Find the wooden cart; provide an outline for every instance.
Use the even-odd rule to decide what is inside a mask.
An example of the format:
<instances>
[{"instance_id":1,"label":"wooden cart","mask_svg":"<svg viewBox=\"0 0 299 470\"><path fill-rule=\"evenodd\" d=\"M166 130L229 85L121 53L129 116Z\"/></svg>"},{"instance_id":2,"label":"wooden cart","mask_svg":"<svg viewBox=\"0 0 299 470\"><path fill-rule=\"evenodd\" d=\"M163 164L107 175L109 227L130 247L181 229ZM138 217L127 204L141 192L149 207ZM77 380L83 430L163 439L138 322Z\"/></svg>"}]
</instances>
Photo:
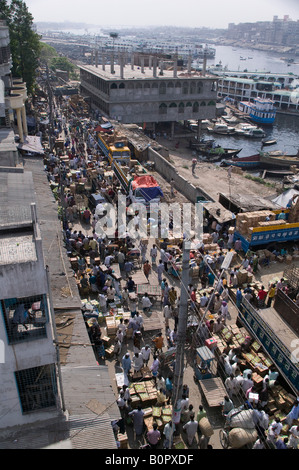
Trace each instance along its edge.
<instances>
[{"instance_id":1,"label":"wooden cart","mask_svg":"<svg viewBox=\"0 0 299 470\"><path fill-rule=\"evenodd\" d=\"M213 377L215 378L206 379L199 381L202 392L204 395L209 407L213 407L220 406L223 401L225 395L227 395L227 392L221 378L219 377Z\"/></svg>"}]
</instances>

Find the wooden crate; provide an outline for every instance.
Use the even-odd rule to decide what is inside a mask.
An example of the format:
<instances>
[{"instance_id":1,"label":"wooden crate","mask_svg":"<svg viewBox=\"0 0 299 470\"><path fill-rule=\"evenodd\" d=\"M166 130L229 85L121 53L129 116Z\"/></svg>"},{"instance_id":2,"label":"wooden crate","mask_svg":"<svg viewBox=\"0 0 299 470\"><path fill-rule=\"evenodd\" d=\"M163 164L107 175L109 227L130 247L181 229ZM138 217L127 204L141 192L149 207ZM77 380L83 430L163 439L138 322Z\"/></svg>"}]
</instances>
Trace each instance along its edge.
<instances>
[{"instance_id":1,"label":"wooden crate","mask_svg":"<svg viewBox=\"0 0 299 470\"><path fill-rule=\"evenodd\" d=\"M119 433L118 434L117 438L120 443L120 449L127 449L128 447L128 437L126 433L123 434Z\"/></svg>"}]
</instances>

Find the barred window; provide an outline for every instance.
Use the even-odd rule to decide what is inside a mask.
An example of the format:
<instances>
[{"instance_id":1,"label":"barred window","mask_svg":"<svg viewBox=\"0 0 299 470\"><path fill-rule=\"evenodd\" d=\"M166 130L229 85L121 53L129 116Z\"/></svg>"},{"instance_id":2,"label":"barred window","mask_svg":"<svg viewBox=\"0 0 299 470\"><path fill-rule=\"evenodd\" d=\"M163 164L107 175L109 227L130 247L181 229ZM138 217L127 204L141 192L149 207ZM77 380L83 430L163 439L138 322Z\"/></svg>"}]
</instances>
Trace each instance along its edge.
<instances>
[{"instance_id":1,"label":"barred window","mask_svg":"<svg viewBox=\"0 0 299 470\"><path fill-rule=\"evenodd\" d=\"M57 398L57 384L55 364L48 364L48 365L26 369L20 371L16 371L15 374L16 381L23 413L28 413L33 412L47 408L56 406Z\"/></svg>"},{"instance_id":2,"label":"barred window","mask_svg":"<svg viewBox=\"0 0 299 470\"><path fill-rule=\"evenodd\" d=\"M9 344L13 344L30 340L39 339L46 336L46 325L48 321L48 317L47 300L46 295L39 295L25 298L14 298L1 300L0 306L4 318Z\"/></svg>"}]
</instances>

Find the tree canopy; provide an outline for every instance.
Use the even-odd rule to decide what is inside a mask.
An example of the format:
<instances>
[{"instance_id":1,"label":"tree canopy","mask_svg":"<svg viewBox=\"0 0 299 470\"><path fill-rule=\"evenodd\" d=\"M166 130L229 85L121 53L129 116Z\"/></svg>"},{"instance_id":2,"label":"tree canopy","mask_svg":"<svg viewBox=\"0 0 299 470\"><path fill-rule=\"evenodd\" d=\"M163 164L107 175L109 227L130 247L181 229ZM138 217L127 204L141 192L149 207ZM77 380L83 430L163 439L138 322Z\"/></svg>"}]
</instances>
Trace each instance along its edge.
<instances>
[{"instance_id":1,"label":"tree canopy","mask_svg":"<svg viewBox=\"0 0 299 470\"><path fill-rule=\"evenodd\" d=\"M13 64L12 71L13 76L22 78L26 83L28 93L32 93L34 89L36 72L38 65L38 60L41 47L40 36L33 30L33 17L29 11L24 1L20 0L11 0L9 4L6 0L0 0L0 19L5 20L8 26L10 35L10 46Z\"/></svg>"}]
</instances>

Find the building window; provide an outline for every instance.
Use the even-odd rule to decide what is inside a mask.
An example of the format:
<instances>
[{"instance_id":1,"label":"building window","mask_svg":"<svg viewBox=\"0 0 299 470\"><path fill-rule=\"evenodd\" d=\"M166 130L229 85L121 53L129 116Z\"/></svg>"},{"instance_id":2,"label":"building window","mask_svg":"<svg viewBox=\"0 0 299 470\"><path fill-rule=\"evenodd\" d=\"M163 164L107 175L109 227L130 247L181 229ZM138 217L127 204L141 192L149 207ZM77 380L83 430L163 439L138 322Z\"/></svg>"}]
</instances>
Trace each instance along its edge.
<instances>
[{"instance_id":1,"label":"building window","mask_svg":"<svg viewBox=\"0 0 299 470\"><path fill-rule=\"evenodd\" d=\"M174 84L171 82L170 81L167 85L167 87L171 92L174 88Z\"/></svg>"},{"instance_id":2,"label":"building window","mask_svg":"<svg viewBox=\"0 0 299 470\"><path fill-rule=\"evenodd\" d=\"M46 337L46 325L48 321L47 299L45 294L37 296L15 299L17 298L1 300L0 306L4 318L9 344L13 344L26 341L34 340Z\"/></svg>"},{"instance_id":3,"label":"building window","mask_svg":"<svg viewBox=\"0 0 299 470\"><path fill-rule=\"evenodd\" d=\"M178 108L178 112L180 113L184 113L184 109L185 109L184 103L180 103Z\"/></svg>"},{"instance_id":4,"label":"building window","mask_svg":"<svg viewBox=\"0 0 299 470\"><path fill-rule=\"evenodd\" d=\"M120 83L119 88L120 89L124 89L125 88L125 84L124 83Z\"/></svg>"},{"instance_id":5,"label":"building window","mask_svg":"<svg viewBox=\"0 0 299 470\"><path fill-rule=\"evenodd\" d=\"M177 104L176 103L172 103L168 106L171 108L177 108Z\"/></svg>"},{"instance_id":6,"label":"building window","mask_svg":"<svg viewBox=\"0 0 299 470\"><path fill-rule=\"evenodd\" d=\"M196 84L193 82L191 82L190 85L190 94L195 94L196 92Z\"/></svg>"},{"instance_id":7,"label":"building window","mask_svg":"<svg viewBox=\"0 0 299 470\"><path fill-rule=\"evenodd\" d=\"M15 372L15 376L22 409L22 413L31 413L51 407L56 407L57 399L57 382L56 377L55 364L48 364L48 365L26 369Z\"/></svg>"},{"instance_id":8,"label":"building window","mask_svg":"<svg viewBox=\"0 0 299 470\"><path fill-rule=\"evenodd\" d=\"M112 83L110 87L110 89L117 89L117 84L116 83Z\"/></svg>"},{"instance_id":9,"label":"building window","mask_svg":"<svg viewBox=\"0 0 299 470\"><path fill-rule=\"evenodd\" d=\"M189 93L189 89L188 82L184 82L183 84L183 88L182 93L186 95L187 94Z\"/></svg>"},{"instance_id":10,"label":"building window","mask_svg":"<svg viewBox=\"0 0 299 470\"><path fill-rule=\"evenodd\" d=\"M200 94L202 92L203 84L201 81L197 83L197 93Z\"/></svg>"},{"instance_id":11,"label":"building window","mask_svg":"<svg viewBox=\"0 0 299 470\"><path fill-rule=\"evenodd\" d=\"M166 94L166 85L165 83L161 83L159 89L159 94Z\"/></svg>"},{"instance_id":12,"label":"building window","mask_svg":"<svg viewBox=\"0 0 299 470\"><path fill-rule=\"evenodd\" d=\"M203 100L200 104L200 106L206 106L205 100L204 102Z\"/></svg>"},{"instance_id":13,"label":"building window","mask_svg":"<svg viewBox=\"0 0 299 470\"><path fill-rule=\"evenodd\" d=\"M215 101L212 100L208 102L208 106L216 106L216 105Z\"/></svg>"},{"instance_id":14,"label":"building window","mask_svg":"<svg viewBox=\"0 0 299 470\"><path fill-rule=\"evenodd\" d=\"M199 110L199 106L198 102L195 102L193 105L193 113L197 113Z\"/></svg>"},{"instance_id":15,"label":"building window","mask_svg":"<svg viewBox=\"0 0 299 470\"><path fill-rule=\"evenodd\" d=\"M167 105L164 103L162 103L159 107L159 114L167 114Z\"/></svg>"},{"instance_id":16,"label":"building window","mask_svg":"<svg viewBox=\"0 0 299 470\"><path fill-rule=\"evenodd\" d=\"M150 83L149 82L145 82L144 85L144 89L150 89Z\"/></svg>"}]
</instances>

